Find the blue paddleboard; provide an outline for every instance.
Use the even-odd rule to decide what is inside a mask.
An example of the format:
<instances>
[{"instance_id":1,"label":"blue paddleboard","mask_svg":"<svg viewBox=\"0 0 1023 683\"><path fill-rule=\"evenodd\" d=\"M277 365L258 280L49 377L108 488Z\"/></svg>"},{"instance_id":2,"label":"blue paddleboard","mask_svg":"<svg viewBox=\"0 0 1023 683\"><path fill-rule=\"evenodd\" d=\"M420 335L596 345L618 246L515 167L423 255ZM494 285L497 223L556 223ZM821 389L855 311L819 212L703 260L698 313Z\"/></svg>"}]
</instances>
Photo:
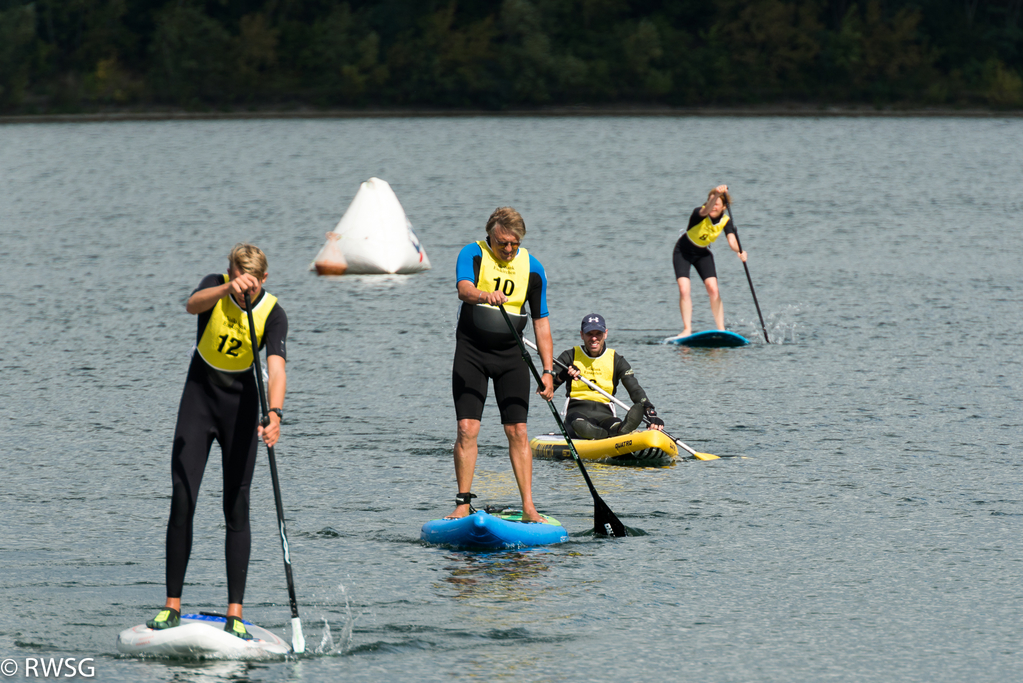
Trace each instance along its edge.
<instances>
[{"instance_id":1,"label":"blue paddleboard","mask_svg":"<svg viewBox=\"0 0 1023 683\"><path fill-rule=\"evenodd\" d=\"M567 541L568 534L564 527L554 518L542 514L545 523L525 523L516 520L521 517L521 512L504 515L492 515L480 509L464 518L451 520L439 519L429 521L423 525L420 539L428 543L451 546L456 548L499 549L547 545Z\"/></svg>"},{"instance_id":2,"label":"blue paddleboard","mask_svg":"<svg viewBox=\"0 0 1023 683\"><path fill-rule=\"evenodd\" d=\"M664 339L663 343L668 344L710 348L743 346L751 343L746 338L734 332L722 330L706 330L686 336L677 336Z\"/></svg>"}]
</instances>

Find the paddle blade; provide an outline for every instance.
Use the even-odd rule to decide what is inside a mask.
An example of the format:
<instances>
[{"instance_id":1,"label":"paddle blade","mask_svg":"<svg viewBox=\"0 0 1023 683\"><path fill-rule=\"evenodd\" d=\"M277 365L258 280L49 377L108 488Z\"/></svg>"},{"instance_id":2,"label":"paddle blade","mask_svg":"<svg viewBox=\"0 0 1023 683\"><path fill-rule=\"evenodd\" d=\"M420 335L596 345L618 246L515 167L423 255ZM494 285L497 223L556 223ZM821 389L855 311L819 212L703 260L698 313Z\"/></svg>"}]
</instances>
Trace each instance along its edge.
<instances>
[{"instance_id":1,"label":"paddle blade","mask_svg":"<svg viewBox=\"0 0 1023 683\"><path fill-rule=\"evenodd\" d=\"M629 535L626 527L595 492L592 491L594 499L594 534L598 535L616 537L626 537Z\"/></svg>"},{"instance_id":2,"label":"paddle blade","mask_svg":"<svg viewBox=\"0 0 1023 683\"><path fill-rule=\"evenodd\" d=\"M302 629L301 620L297 617L292 618L292 632L293 650L295 654L301 654L305 652L305 641Z\"/></svg>"},{"instance_id":3,"label":"paddle blade","mask_svg":"<svg viewBox=\"0 0 1023 683\"><path fill-rule=\"evenodd\" d=\"M719 456L707 453L695 452L694 451L693 456L697 459L706 461L720 459Z\"/></svg>"}]
</instances>

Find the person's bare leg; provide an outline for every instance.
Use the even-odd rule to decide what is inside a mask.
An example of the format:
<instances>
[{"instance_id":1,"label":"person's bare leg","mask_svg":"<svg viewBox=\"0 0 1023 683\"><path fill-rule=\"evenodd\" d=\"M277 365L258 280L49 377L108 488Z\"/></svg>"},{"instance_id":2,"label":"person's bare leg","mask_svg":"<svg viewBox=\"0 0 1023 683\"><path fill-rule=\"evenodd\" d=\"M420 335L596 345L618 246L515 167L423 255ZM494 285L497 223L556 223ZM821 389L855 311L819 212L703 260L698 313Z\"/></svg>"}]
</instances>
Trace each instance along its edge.
<instances>
[{"instance_id":1,"label":"person's bare leg","mask_svg":"<svg viewBox=\"0 0 1023 683\"><path fill-rule=\"evenodd\" d=\"M470 492L474 475L478 452L477 440L480 429L480 421L472 419L462 419L457 421L457 434L454 449L454 461L458 493ZM467 503L460 505L456 505L454 512L447 516L446 519L461 518L470 514L469 507L471 506Z\"/></svg>"},{"instance_id":2,"label":"person's bare leg","mask_svg":"<svg viewBox=\"0 0 1023 683\"><path fill-rule=\"evenodd\" d=\"M711 309L716 325L716 329L725 330L724 323L723 304L719 292L717 278L713 277L705 280L705 285L709 296Z\"/></svg>"},{"instance_id":3,"label":"person's bare leg","mask_svg":"<svg viewBox=\"0 0 1023 683\"><path fill-rule=\"evenodd\" d=\"M242 620L242 615L243 607L241 603L229 603L227 611L226 616L231 617L235 617Z\"/></svg>"},{"instance_id":4,"label":"person's bare leg","mask_svg":"<svg viewBox=\"0 0 1023 683\"><path fill-rule=\"evenodd\" d=\"M522 501L522 520L529 522L539 522L543 520L533 504L531 491L532 471L532 456L528 442L528 432L526 422L516 424L505 424L504 429L509 442L509 452L512 466Z\"/></svg>"},{"instance_id":5,"label":"person's bare leg","mask_svg":"<svg viewBox=\"0 0 1023 683\"><path fill-rule=\"evenodd\" d=\"M691 283L690 278L677 278L680 295L680 300L679 305L684 327L680 336L687 336L692 334L691 323L692 315Z\"/></svg>"}]
</instances>

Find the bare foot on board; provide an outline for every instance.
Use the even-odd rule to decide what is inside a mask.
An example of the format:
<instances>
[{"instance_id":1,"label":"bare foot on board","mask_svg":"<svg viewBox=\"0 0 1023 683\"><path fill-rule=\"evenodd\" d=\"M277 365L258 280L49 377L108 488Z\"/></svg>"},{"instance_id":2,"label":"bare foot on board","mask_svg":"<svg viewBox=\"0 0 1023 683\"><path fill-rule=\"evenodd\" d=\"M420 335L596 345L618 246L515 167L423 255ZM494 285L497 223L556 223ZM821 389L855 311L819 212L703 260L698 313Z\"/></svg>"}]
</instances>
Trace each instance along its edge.
<instances>
[{"instance_id":1,"label":"bare foot on board","mask_svg":"<svg viewBox=\"0 0 1023 683\"><path fill-rule=\"evenodd\" d=\"M521 522L532 523L543 523L543 517L534 509L528 512L525 510L523 510L521 518Z\"/></svg>"},{"instance_id":2,"label":"bare foot on board","mask_svg":"<svg viewBox=\"0 0 1023 683\"><path fill-rule=\"evenodd\" d=\"M464 504L460 505L457 505L453 513L443 518L445 520L451 520L463 518L470 514L470 508L469 504Z\"/></svg>"}]
</instances>

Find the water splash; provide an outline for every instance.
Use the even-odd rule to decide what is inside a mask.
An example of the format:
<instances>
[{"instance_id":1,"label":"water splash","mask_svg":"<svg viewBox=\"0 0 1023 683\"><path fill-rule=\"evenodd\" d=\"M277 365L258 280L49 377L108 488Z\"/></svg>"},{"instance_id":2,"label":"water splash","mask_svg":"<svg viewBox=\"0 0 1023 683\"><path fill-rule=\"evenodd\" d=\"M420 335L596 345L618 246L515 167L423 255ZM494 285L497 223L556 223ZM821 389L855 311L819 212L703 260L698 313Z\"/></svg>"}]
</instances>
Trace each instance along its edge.
<instances>
[{"instance_id":1,"label":"water splash","mask_svg":"<svg viewBox=\"0 0 1023 683\"><path fill-rule=\"evenodd\" d=\"M339 645L341 653L349 650L352 644L353 630L355 620L352 614L350 600L346 590L343 584L339 584L339 588L345 600L345 606L346 620L341 632Z\"/></svg>"},{"instance_id":2,"label":"water splash","mask_svg":"<svg viewBox=\"0 0 1023 683\"><path fill-rule=\"evenodd\" d=\"M802 311L798 304L790 304L779 309L764 313L764 323L767 329L771 344L796 344L800 326L796 321L800 316ZM736 319L736 330L752 341L763 343L765 338L758 318L746 319Z\"/></svg>"},{"instance_id":3,"label":"water splash","mask_svg":"<svg viewBox=\"0 0 1023 683\"><path fill-rule=\"evenodd\" d=\"M334 648L334 644L328 620L324 617L323 622L323 632L320 643L314 650L316 654L320 655L327 654L331 654Z\"/></svg>"},{"instance_id":4,"label":"water splash","mask_svg":"<svg viewBox=\"0 0 1023 683\"><path fill-rule=\"evenodd\" d=\"M767 315L765 320L772 342L781 344L792 343L797 343L797 336L800 326L796 321L801 315L802 311L798 304L789 304Z\"/></svg>"},{"instance_id":5,"label":"water splash","mask_svg":"<svg viewBox=\"0 0 1023 683\"><path fill-rule=\"evenodd\" d=\"M335 643L329 622L325 617L323 621L323 633L319 644L314 651L318 655L342 655L351 649L355 619L352 614L350 598L344 585L339 583L339 589L344 599L345 617L337 642Z\"/></svg>"}]
</instances>

